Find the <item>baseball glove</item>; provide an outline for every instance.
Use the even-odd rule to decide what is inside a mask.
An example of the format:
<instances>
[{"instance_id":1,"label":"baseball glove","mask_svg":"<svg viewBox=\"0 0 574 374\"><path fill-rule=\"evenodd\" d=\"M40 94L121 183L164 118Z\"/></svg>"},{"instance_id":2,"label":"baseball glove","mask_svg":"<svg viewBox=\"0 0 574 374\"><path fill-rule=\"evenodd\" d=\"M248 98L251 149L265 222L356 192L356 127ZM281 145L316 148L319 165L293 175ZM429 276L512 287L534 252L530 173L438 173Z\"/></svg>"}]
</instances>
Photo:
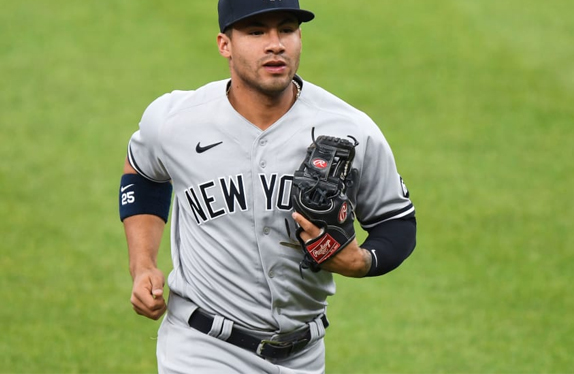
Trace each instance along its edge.
<instances>
[{"instance_id":1,"label":"baseball glove","mask_svg":"<svg viewBox=\"0 0 574 374\"><path fill-rule=\"evenodd\" d=\"M301 269L310 269L314 272L319 272L321 264L339 252L355 238L354 221L354 209L349 198L348 190L354 187L358 173L356 169L352 169L352 164L355 154L355 148L358 144L355 138L348 136L354 141L328 136L320 136L315 139L313 128L312 135L312 144L308 147L306 156L299 168L295 172L291 192L294 209L322 230L318 237L305 241L301 238L302 228L297 229L296 236L303 253L303 258L300 264Z\"/></svg>"}]
</instances>

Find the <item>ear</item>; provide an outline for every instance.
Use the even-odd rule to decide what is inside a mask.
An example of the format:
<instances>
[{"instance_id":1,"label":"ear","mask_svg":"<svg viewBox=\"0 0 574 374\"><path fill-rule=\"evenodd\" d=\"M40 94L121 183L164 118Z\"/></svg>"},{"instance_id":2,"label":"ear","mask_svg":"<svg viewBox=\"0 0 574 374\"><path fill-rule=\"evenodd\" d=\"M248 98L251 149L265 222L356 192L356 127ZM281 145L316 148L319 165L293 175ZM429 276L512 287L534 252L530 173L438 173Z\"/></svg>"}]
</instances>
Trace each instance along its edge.
<instances>
[{"instance_id":1,"label":"ear","mask_svg":"<svg viewBox=\"0 0 574 374\"><path fill-rule=\"evenodd\" d=\"M223 57L228 58L231 56L230 45L230 41L229 37L225 34L223 33L219 33L217 37L217 41L219 52Z\"/></svg>"}]
</instances>

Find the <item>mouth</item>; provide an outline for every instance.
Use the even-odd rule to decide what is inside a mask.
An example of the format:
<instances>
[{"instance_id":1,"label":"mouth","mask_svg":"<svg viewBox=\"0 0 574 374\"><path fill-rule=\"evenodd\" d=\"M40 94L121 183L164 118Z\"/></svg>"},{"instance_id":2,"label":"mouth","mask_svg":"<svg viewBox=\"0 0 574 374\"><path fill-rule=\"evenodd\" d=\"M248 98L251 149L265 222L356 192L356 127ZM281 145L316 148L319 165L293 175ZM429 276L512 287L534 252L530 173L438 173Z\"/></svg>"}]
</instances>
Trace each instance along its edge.
<instances>
[{"instance_id":1,"label":"mouth","mask_svg":"<svg viewBox=\"0 0 574 374\"><path fill-rule=\"evenodd\" d=\"M279 60L272 60L263 64L264 69L269 72L272 73L280 73L284 72L287 68L287 65L285 61Z\"/></svg>"}]
</instances>

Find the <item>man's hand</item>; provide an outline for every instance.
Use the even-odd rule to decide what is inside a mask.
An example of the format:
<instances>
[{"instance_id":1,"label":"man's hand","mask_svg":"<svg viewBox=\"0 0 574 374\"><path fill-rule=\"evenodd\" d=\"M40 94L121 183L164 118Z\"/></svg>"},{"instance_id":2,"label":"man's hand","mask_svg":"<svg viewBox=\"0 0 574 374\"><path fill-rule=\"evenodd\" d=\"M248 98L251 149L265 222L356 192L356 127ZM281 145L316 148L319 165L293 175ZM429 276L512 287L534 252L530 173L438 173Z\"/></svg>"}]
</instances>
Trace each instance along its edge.
<instances>
[{"instance_id":1,"label":"man's hand","mask_svg":"<svg viewBox=\"0 0 574 374\"><path fill-rule=\"evenodd\" d=\"M357 278L362 277L367 274L371 266L372 259L371 255L367 250L360 248L355 237L348 245L335 255L320 265L322 270L340 274L344 276ZM299 225L305 231L301 233L301 238L305 241L318 237L321 233L320 229L302 216L301 214L294 212L292 217Z\"/></svg>"},{"instance_id":2,"label":"man's hand","mask_svg":"<svg viewBox=\"0 0 574 374\"><path fill-rule=\"evenodd\" d=\"M163 296L164 276L162 272L157 268L153 268L148 270L137 272L134 278L131 300L130 300L136 313L154 320L158 320L165 312L167 308L165 300Z\"/></svg>"}]
</instances>

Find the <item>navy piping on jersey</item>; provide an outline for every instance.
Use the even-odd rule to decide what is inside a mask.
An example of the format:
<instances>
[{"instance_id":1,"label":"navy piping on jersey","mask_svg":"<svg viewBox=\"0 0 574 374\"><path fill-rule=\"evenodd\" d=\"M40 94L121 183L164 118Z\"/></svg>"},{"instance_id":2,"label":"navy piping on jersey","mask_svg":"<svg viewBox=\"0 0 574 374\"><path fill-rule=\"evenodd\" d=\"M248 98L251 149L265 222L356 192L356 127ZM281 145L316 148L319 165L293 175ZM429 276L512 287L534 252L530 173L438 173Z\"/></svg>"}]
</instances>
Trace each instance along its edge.
<instances>
[{"instance_id":1,"label":"navy piping on jersey","mask_svg":"<svg viewBox=\"0 0 574 374\"><path fill-rule=\"evenodd\" d=\"M150 180L151 181L159 183L165 183L169 181L169 179L167 180L160 180L152 178L144 173L138 166L133 155L130 147L128 147L128 159L130 164L137 172L137 173Z\"/></svg>"},{"instance_id":2,"label":"navy piping on jersey","mask_svg":"<svg viewBox=\"0 0 574 374\"><path fill-rule=\"evenodd\" d=\"M375 226L380 223L393 219L402 218L409 218L415 216L415 209L412 203L408 204L408 205L401 209L389 212L381 216L376 217L368 221L361 222L361 226L366 229Z\"/></svg>"}]
</instances>

